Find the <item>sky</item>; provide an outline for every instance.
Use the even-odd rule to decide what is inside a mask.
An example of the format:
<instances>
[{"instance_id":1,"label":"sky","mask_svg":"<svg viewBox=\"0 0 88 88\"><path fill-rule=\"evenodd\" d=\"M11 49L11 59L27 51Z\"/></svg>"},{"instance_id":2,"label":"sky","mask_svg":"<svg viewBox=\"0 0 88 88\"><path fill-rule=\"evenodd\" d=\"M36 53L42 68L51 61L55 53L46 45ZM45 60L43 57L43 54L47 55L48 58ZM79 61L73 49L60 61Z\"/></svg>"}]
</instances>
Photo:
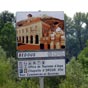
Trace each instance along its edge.
<instances>
[{"instance_id":1,"label":"sky","mask_svg":"<svg viewBox=\"0 0 88 88\"><path fill-rule=\"evenodd\" d=\"M15 12L24 11L40 11L38 10L45 11L64 11L64 13L66 13L69 17L73 17L73 15L77 12L83 12L87 13L88 11L88 4L87 0L1 0L0 3L0 12L7 10L10 12L14 13L15 14L17 13Z\"/></svg>"},{"instance_id":2,"label":"sky","mask_svg":"<svg viewBox=\"0 0 88 88\"><path fill-rule=\"evenodd\" d=\"M30 14L34 17L40 17L44 15L46 15L52 17L58 18L62 20L64 20L64 12L62 11L33 11L35 12L30 11L28 12L17 12L16 15L16 20L17 22L23 20L27 19L28 18L28 14Z\"/></svg>"}]
</instances>

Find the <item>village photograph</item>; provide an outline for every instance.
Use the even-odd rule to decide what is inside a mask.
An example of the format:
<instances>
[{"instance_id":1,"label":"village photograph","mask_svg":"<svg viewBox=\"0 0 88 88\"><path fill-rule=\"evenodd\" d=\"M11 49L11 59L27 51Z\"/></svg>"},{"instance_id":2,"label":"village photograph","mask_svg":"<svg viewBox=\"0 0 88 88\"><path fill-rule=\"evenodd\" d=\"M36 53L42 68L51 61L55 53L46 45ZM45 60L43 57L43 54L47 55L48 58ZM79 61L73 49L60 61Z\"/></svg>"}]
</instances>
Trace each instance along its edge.
<instances>
[{"instance_id":1,"label":"village photograph","mask_svg":"<svg viewBox=\"0 0 88 88\"><path fill-rule=\"evenodd\" d=\"M63 20L59 15L60 14L61 16L60 12L55 12L50 13L52 12L48 13L50 12L43 13L39 12L41 13L35 12L39 14L35 15L37 14L29 12L24 13L26 12L18 12L17 14L16 21L17 19L16 26L16 33L17 43L17 47L16 47L18 51L25 50L23 51L28 50L50 50L65 49L65 39L64 24L64 19ZM64 18L64 14L63 12L62 16L63 14L63 18ZM54 14L52 14L53 13L54 13ZM57 14L55 15L54 15L55 14Z\"/></svg>"}]
</instances>

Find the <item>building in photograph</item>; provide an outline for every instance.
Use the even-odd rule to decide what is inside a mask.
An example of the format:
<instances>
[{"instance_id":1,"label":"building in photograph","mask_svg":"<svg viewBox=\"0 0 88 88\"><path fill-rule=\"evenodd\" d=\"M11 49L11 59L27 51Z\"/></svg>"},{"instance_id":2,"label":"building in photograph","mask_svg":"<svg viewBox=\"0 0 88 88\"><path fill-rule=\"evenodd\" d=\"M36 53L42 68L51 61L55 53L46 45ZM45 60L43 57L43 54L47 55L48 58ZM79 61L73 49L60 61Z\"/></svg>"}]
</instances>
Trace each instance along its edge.
<instances>
[{"instance_id":1,"label":"building in photograph","mask_svg":"<svg viewBox=\"0 0 88 88\"><path fill-rule=\"evenodd\" d=\"M17 28L16 27L17 37L17 50L42 50L40 49L44 50L57 49L65 48L65 41L64 26L64 21L62 20L51 17L32 17L32 15L30 14L28 14L28 19L27 19L17 22L16 26Z\"/></svg>"}]
</instances>

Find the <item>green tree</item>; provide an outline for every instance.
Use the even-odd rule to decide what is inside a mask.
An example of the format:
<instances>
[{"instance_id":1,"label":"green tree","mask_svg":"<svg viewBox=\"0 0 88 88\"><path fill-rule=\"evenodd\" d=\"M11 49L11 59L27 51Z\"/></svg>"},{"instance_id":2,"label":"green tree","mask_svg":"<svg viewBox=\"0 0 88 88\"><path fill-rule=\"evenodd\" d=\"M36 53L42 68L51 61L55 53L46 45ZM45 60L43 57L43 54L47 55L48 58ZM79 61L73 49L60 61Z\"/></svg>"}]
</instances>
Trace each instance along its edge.
<instances>
[{"instance_id":1,"label":"green tree","mask_svg":"<svg viewBox=\"0 0 88 88\"><path fill-rule=\"evenodd\" d=\"M15 56L15 41L16 43L15 39L16 41L15 36L15 30L14 25L15 19L14 14L7 11L2 11L4 12L0 13L0 44L6 52L7 56ZM12 49L12 50L11 51L11 49Z\"/></svg>"},{"instance_id":2,"label":"green tree","mask_svg":"<svg viewBox=\"0 0 88 88\"><path fill-rule=\"evenodd\" d=\"M16 54L15 49L16 43L15 30L13 25L11 24L13 23L6 23L1 31L0 40L0 44L2 47L6 52L7 56L12 57L10 56L15 56L15 52Z\"/></svg>"},{"instance_id":3,"label":"green tree","mask_svg":"<svg viewBox=\"0 0 88 88\"><path fill-rule=\"evenodd\" d=\"M4 12L0 13L0 32L1 30L4 26L4 24L9 22L13 23L15 21L14 14L7 11L2 11Z\"/></svg>"},{"instance_id":4,"label":"green tree","mask_svg":"<svg viewBox=\"0 0 88 88\"><path fill-rule=\"evenodd\" d=\"M12 66L11 59L13 58L7 59L7 57L5 51L3 50L1 46L0 47L0 88L23 88L21 87L20 86L17 81L12 78L15 76L12 76L14 68L13 70L13 64Z\"/></svg>"},{"instance_id":5,"label":"green tree","mask_svg":"<svg viewBox=\"0 0 88 88\"><path fill-rule=\"evenodd\" d=\"M10 77L11 68L10 63L11 62L7 61L5 53L1 47L0 48L0 54L2 54L0 58L0 86L3 86L7 81Z\"/></svg>"},{"instance_id":6,"label":"green tree","mask_svg":"<svg viewBox=\"0 0 88 88\"><path fill-rule=\"evenodd\" d=\"M87 14L86 12L85 17L83 20L83 25L84 25L82 33L84 36L81 36L84 38L82 40L84 44L85 47L86 43L87 39L88 41L88 12Z\"/></svg>"},{"instance_id":7,"label":"green tree","mask_svg":"<svg viewBox=\"0 0 88 88\"><path fill-rule=\"evenodd\" d=\"M64 19L65 23L65 27L66 41L66 56L69 60L72 56L76 56L77 57L79 49L78 47L79 47L77 43L78 43L77 40L75 31L74 24L73 20L65 14L65 21ZM74 53L74 51L75 51L75 52Z\"/></svg>"},{"instance_id":8,"label":"green tree","mask_svg":"<svg viewBox=\"0 0 88 88\"><path fill-rule=\"evenodd\" d=\"M78 56L78 58L82 65L84 70L85 75L88 77L88 44L87 47L84 48Z\"/></svg>"},{"instance_id":9,"label":"green tree","mask_svg":"<svg viewBox=\"0 0 88 88\"><path fill-rule=\"evenodd\" d=\"M83 31L84 31L82 26L84 22L85 16L85 14L80 12L75 14L73 19L74 21L74 27L76 30L75 31L78 42L80 50L82 50L84 47L82 39L83 39Z\"/></svg>"},{"instance_id":10,"label":"green tree","mask_svg":"<svg viewBox=\"0 0 88 88\"><path fill-rule=\"evenodd\" d=\"M84 72L83 72L83 69L81 63L79 63L77 60L75 60L75 58L71 59L71 61L66 65L66 79L62 81L62 83L59 86L60 88L88 88L86 87L86 80L85 80ZM85 84L85 85L84 85ZM84 87L85 86L85 87Z\"/></svg>"},{"instance_id":11,"label":"green tree","mask_svg":"<svg viewBox=\"0 0 88 88\"><path fill-rule=\"evenodd\" d=\"M65 79L65 76L60 76L62 77L56 76L52 76L54 77L45 77L44 80L45 86L44 84L45 88L58 88L58 86L61 82L62 79Z\"/></svg>"},{"instance_id":12,"label":"green tree","mask_svg":"<svg viewBox=\"0 0 88 88\"><path fill-rule=\"evenodd\" d=\"M73 56L77 57L81 50L84 50L82 49L86 46L86 42L88 38L88 12L87 14L79 12L78 12L74 15L73 19L69 17L65 14L65 23L66 37L66 54L68 58L71 58Z\"/></svg>"}]
</instances>

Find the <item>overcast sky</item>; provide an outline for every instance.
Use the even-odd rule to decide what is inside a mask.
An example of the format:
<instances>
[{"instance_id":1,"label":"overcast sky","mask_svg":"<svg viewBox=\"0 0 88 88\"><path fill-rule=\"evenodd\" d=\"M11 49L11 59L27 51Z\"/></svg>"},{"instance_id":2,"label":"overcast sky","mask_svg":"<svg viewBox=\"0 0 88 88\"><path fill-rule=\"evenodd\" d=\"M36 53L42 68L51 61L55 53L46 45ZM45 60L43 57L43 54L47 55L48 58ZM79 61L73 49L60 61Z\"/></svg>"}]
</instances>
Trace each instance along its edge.
<instances>
[{"instance_id":1,"label":"overcast sky","mask_svg":"<svg viewBox=\"0 0 88 88\"><path fill-rule=\"evenodd\" d=\"M58 18L62 20L64 20L64 12L62 11L47 11L49 12L45 11L41 11L43 12L38 11L32 12L28 11L30 12L17 12L16 15L16 20L17 22L21 20L27 19L28 17L27 16L28 14L32 14L33 17L40 17L44 15L50 16L53 17Z\"/></svg>"},{"instance_id":2,"label":"overcast sky","mask_svg":"<svg viewBox=\"0 0 88 88\"><path fill-rule=\"evenodd\" d=\"M3 10L8 10L10 12L14 13L20 11L39 11L37 10L46 11L64 11L68 16L73 17L73 15L77 12L83 12L87 13L88 11L88 1L86 0L1 0L0 3L0 12L5 11Z\"/></svg>"}]
</instances>

